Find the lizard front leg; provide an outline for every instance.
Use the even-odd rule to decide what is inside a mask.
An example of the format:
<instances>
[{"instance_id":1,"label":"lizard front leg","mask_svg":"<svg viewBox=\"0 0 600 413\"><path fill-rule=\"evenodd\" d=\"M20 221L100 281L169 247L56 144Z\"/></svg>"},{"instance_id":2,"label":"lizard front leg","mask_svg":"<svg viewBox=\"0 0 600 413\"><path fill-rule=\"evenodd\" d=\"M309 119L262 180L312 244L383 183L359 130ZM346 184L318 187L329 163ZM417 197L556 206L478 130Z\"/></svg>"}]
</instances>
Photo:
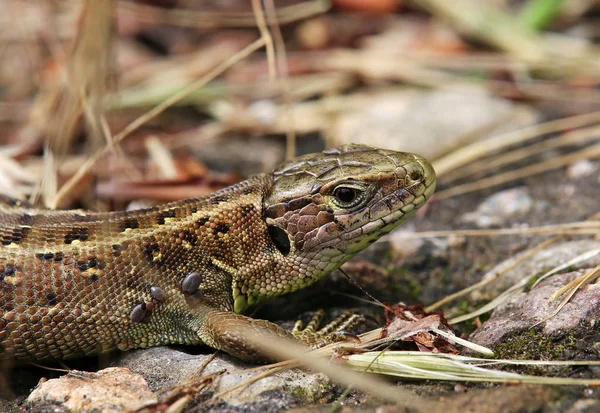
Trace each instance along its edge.
<instances>
[{"instance_id":1,"label":"lizard front leg","mask_svg":"<svg viewBox=\"0 0 600 413\"><path fill-rule=\"evenodd\" d=\"M291 332L274 323L264 320L252 318L231 312L220 311L206 308L200 310L203 314L203 323L199 324L196 330L203 342L213 347L226 352L240 359L254 363L263 363L273 361L271 357L258 345L248 339L248 335L256 335L265 340L293 340L309 349L315 349L344 338L343 332L365 318L356 314L346 313L322 328L317 328L322 315L319 311L305 329L300 328L299 321Z\"/></svg>"},{"instance_id":2,"label":"lizard front leg","mask_svg":"<svg viewBox=\"0 0 600 413\"><path fill-rule=\"evenodd\" d=\"M203 342L215 348L226 352L242 360L254 363L265 363L273 360L253 342L247 339L248 335L256 335L268 340L294 339L292 333L274 323L265 320L255 319L239 314L211 309L206 307L198 310L202 313L203 322L197 324L196 331Z\"/></svg>"}]
</instances>

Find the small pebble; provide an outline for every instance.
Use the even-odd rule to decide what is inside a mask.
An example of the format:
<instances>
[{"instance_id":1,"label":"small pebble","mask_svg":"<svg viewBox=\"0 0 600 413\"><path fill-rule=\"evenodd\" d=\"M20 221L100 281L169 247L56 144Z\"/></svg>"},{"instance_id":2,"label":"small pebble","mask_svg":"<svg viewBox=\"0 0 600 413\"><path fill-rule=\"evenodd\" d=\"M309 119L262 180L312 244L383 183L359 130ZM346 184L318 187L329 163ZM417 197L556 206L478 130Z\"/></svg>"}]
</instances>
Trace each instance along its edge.
<instances>
[{"instance_id":1,"label":"small pebble","mask_svg":"<svg viewBox=\"0 0 600 413\"><path fill-rule=\"evenodd\" d=\"M567 176L571 179L576 179L586 177L597 173L598 169L598 165L596 163L589 160L581 160L576 162L567 168Z\"/></svg>"},{"instance_id":2,"label":"small pebble","mask_svg":"<svg viewBox=\"0 0 600 413\"><path fill-rule=\"evenodd\" d=\"M462 220L464 222L474 223L478 228L487 228L495 226L501 226L510 221L529 213L534 208L534 201L526 188L514 188L498 192L485 199L482 203L480 203L476 210L463 215Z\"/></svg>"},{"instance_id":3,"label":"small pebble","mask_svg":"<svg viewBox=\"0 0 600 413\"><path fill-rule=\"evenodd\" d=\"M461 384L455 384L454 389L455 392L460 393L464 393L468 391L468 388L465 386Z\"/></svg>"}]
</instances>

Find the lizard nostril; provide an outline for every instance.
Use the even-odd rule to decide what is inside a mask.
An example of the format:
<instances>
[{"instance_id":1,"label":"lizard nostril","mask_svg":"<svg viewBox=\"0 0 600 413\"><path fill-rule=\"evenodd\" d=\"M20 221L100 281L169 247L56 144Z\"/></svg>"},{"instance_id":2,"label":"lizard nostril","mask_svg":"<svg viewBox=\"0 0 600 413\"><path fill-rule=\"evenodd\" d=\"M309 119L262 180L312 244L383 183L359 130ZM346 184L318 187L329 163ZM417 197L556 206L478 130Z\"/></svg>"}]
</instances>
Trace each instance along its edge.
<instances>
[{"instance_id":1,"label":"lizard nostril","mask_svg":"<svg viewBox=\"0 0 600 413\"><path fill-rule=\"evenodd\" d=\"M414 182L419 181L423 178L423 175L421 171L415 170L416 171L412 171L409 175L410 180Z\"/></svg>"}]
</instances>

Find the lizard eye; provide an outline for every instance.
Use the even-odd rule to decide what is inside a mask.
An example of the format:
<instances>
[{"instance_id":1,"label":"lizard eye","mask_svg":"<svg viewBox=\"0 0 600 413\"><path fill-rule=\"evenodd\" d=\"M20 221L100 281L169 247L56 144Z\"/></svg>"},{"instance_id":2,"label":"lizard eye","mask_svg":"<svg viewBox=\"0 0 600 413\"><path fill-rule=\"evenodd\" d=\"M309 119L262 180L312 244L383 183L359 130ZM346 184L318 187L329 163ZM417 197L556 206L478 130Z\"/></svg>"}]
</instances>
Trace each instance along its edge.
<instances>
[{"instance_id":1,"label":"lizard eye","mask_svg":"<svg viewBox=\"0 0 600 413\"><path fill-rule=\"evenodd\" d=\"M357 195L355 188L340 187L335 190L334 195L340 203L348 204L355 200Z\"/></svg>"},{"instance_id":2,"label":"lizard eye","mask_svg":"<svg viewBox=\"0 0 600 413\"><path fill-rule=\"evenodd\" d=\"M347 184L343 184L334 188L331 193L334 203L338 206L342 208L349 208L354 207L362 203L365 199L365 193L364 189L355 186L351 186Z\"/></svg>"}]
</instances>

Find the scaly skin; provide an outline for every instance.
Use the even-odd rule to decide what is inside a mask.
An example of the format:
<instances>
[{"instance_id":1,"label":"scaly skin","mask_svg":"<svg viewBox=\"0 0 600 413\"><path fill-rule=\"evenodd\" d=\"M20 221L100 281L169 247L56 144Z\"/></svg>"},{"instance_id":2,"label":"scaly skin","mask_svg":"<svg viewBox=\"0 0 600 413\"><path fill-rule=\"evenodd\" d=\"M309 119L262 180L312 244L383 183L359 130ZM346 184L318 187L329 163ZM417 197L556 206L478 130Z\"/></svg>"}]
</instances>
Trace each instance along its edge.
<instances>
[{"instance_id":1,"label":"scaly skin","mask_svg":"<svg viewBox=\"0 0 600 413\"><path fill-rule=\"evenodd\" d=\"M264 361L259 350L237 332L244 327L266 337L294 337L309 344L311 334L291 333L268 321L252 319L240 314L250 305L306 287L337 268L361 250L395 228L424 204L434 191L436 174L430 164L420 156L357 145L348 145L288 161L271 174L263 174L205 197L185 200L148 209L129 212L101 213L38 210L8 199L0 207L0 357L26 361L73 358L118 349L122 350L170 344L206 344L248 361Z\"/></svg>"}]
</instances>

